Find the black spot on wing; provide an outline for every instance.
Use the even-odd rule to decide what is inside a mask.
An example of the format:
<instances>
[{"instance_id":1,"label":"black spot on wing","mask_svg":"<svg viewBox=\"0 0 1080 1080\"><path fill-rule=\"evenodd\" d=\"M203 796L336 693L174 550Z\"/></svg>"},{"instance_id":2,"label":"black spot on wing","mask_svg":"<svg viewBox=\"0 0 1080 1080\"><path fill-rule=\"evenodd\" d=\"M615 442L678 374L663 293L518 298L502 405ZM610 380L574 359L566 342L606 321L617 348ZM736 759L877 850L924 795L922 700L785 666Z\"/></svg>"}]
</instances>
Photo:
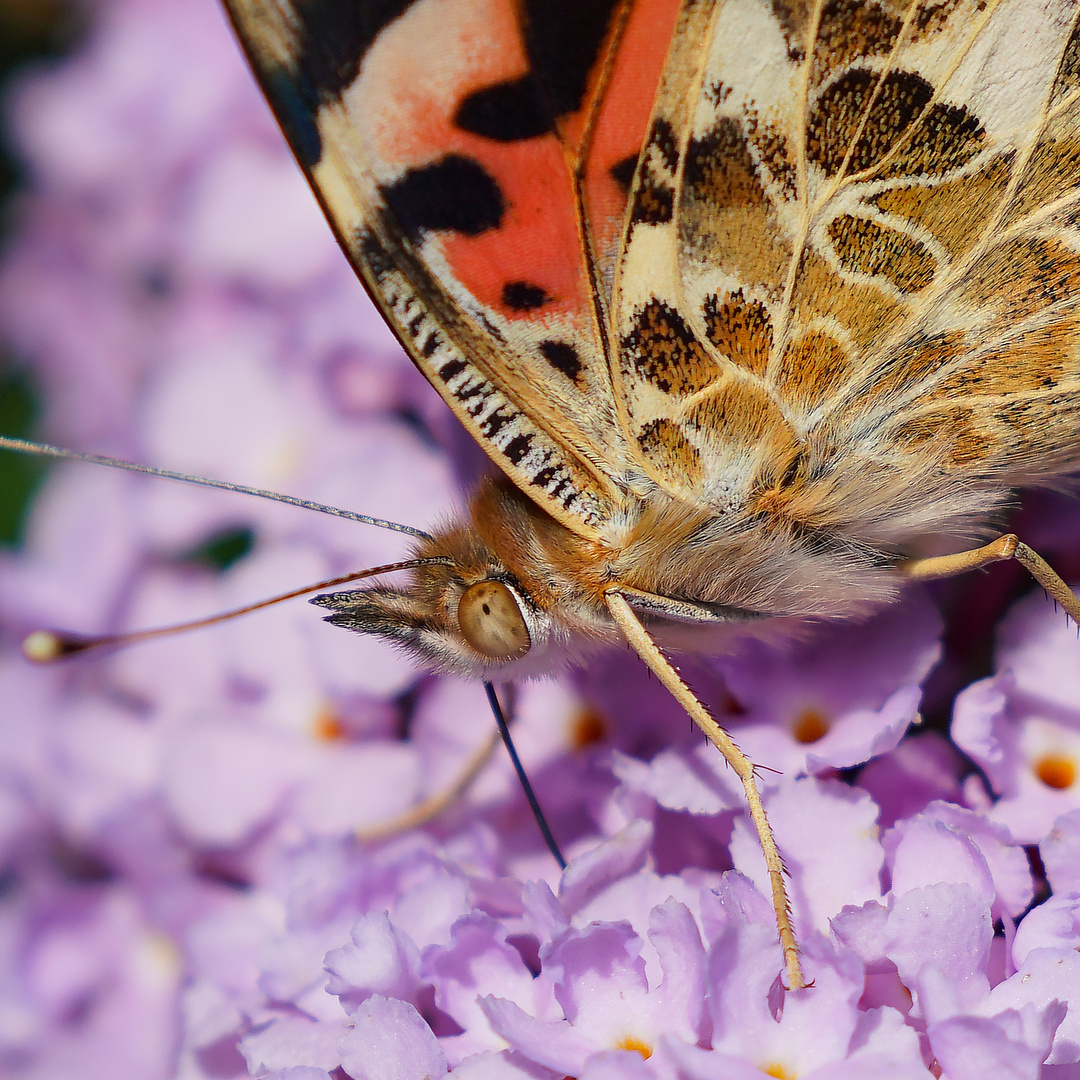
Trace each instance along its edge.
<instances>
[{"instance_id":1,"label":"black spot on wing","mask_svg":"<svg viewBox=\"0 0 1080 1080\"><path fill-rule=\"evenodd\" d=\"M265 72L263 79L266 94L273 107L276 117L294 153L302 166L310 169L317 165L321 157L322 149L321 137L316 122L316 106L310 93L305 93L293 77L284 68L276 67Z\"/></svg>"},{"instance_id":2,"label":"black spot on wing","mask_svg":"<svg viewBox=\"0 0 1080 1080\"><path fill-rule=\"evenodd\" d=\"M556 340L546 340L541 342L539 348L541 353L551 366L573 382L578 383L581 377L582 363L576 349L568 343Z\"/></svg>"},{"instance_id":3,"label":"black spot on wing","mask_svg":"<svg viewBox=\"0 0 1080 1080\"><path fill-rule=\"evenodd\" d=\"M479 427L481 434L489 440L495 439L506 425L511 423L518 418L518 414L510 408L503 406L492 411L480 422Z\"/></svg>"},{"instance_id":4,"label":"black spot on wing","mask_svg":"<svg viewBox=\"0 0 1080 1080\"><path fill-rule=\"evenodd\" d=\"M1062 57L1055 80L1054 88L1052 94L1052 102L1056 103L1062 97L1076 88L1080 83L1080 19L1074 25Z\"/></svg>"},{"instance_id":5,"label":"black spot on wing","mask_svg":"<svg viewBox=\"0 0 1080 1080\"><path fill-rule=\"evenodd\" d=\"M435 163L410 170L394 183L383 188L382 193L389 208L407 237L414 242L428 231L453 231L469 235L476 235L499 226L506 207L497 182L474 160L456 155L448 155Z\"/></svg>"},{"instance_id":6,"label":"black spot on wing","mask_svg":"<svg viewBox=\"0 0 1080 1080\"><path fill-rule=\"evenodd\" d=\"M678 144L671 126L663 117L656 117L654 121L643 152L643 166L638 180L631 217L632 223L659 224L672 220L674 205L674 179L679 162Z\"/></svg>"},{"instance_id":7,"label":"black spot on wing","mask_svg":"<svg viewBox=\"0 0 1080 1080\"><path fill-rule=\"evenodd\" d=\"M242 20L236 23L276 115L300 163L310 169L320 161L322 146L315 120L321 104L338 98L343 90L354 81L365 56L378 34L417 0L295 0L267 11L267 19L282 24L277 28L288 55L268 57L253 47Z\"/></svg>"},{"instance_id":8,"label":"black spot on wing","mask_svg":"<svg viewBox=\"0 0 1080 1080\"><path fill-rule=\"evenodd\" d=\"M635 317L632 330L621 339L622 362L624 371L668 394L679 396L691 394L709 385L719 377L720 371L690 328L675 309L656 297L647 302Z\"/></svg>"},{"instance_id":9,"label":"black spot on wing","mask_svg":"<svg viewBox=\"0 0 1080 1080\"><path fill-rule=\"evenodd\" d=\"M879 85L876 72L852 68L821 93L808 121L807 155L830 174L838 172L847 158L849 172L860 172L876 166L890 154L889 162L881 166L881 177L917 175L937 176L968 162L986 147L986 134L976 115L964 108L933 101L934 87L917 73L901 70L888 73ZM895 149L914 123L918 125L918 133Z\"/></svg>"},{"instance_id":10,"label":"black spot on wing","mask_svg":"<svg viewBox=\"0 0 1080 1080\"><path fill-rule=\"evenodd\" d=\"M464 99L455 113L454 122L461 129L482 137L505 143L531 139L549 132L552 127L552 122L531 72L517 79L482 88Z\"/></svg>"},{"instance_id":11,"label":"black spot on wing","mask_svg":"<svg viewBox=\"0 0 1080 1080\"><path fill-rule=\"evenodd\" d=\"M387 25L405 12L417 0L293 0L292 9L298 25L298 66L320 101L335 98L353 81L366 54L375 39Z\"/></svg>"},{"instance_id":12,"label":"black spot on wing","mask_svg":"<svg viewBox=\"0 0 1080 1080\"><path fill-rule=\"evenodd\" d=\"M672 220L674 207L674 191L665 183L656 181L649 175L644 175L636 193L631 218L632 224L661 224Z\"/></svg>"},{"instance_id":13,"label":"black spot on wing","mask_svg":"<svg viewBox=\"0 0 1080 1080\"><path fill-rule=\"evenodd\" d=\"M751 153L749 144L742 122L732 117L721 117L713 128L700 138L692 140L687 147L683 183L691 196L723 208L747 207L764 204L766 200L757 165Z\"/></svg>"},{"instance_id":14,"label":"black spot on wing","mask_svg":"<svg viewBox=\"0 0 1080 1080\"><path fill-rule=\"evenodd\" d=\"M545 290L540 286L527 281L514 281L505 283L502 289L502 301L505 306L517 311L531 311L543 306L550 298Z\"/></svg>"},{"instance_id":15,"label":"black spot on wing","mask_svg":"<svg viewBox=\"0 0 1080 1080\"><path fill-rule=\"evenodd\" d=\"M522 17L522 31L525 49L536 84L545 103L547 115L553 118L576 111L582 103L589 74L606 35L612 12L621 0L524 0Z\"/></svg>"},{"instance_id":16,"label":"black spot on wing","mask_svg":"<svg viewBox=\"0 0 1080 1080\"><path fill-rule=\"evenodd\" d=\"M663 167L673 174L678 168L679 160L678 141L670 123L662 117L656 117L648 141L649 149L655 149L658 153Z\"/></svg>"},{"instance_id":17,"label":"black spot on wing","mask_svg":"<svg viewBox=\"0 0 1080 1080\"><path fill-rule=\"evenodd\" d=\"M478 89L463 100L455 113L455 124L465 131L500 142L515 142L538 137L554 130L557 118L577 111L582 104L589 76L607 32L611 12L617 0L524 0L519 25L530 69L518 79Z\"/></svg>"},{"instance_id":18,"label":"black spot on wing","mask_svg":"<svg viewBox=\"0 0 1080 1080\"><path fill-rule=\"evenodd\" d=\"M638 160L638 155L632 154L621 160L610 167L609 173L625 194L629 195Z\"/></svg>"},{"instance_id":19,"label":"black spot on wing","mask_svg":"<svg viewBox=\"0 0 1080 1080\"><path fill-rule=\"evenodd\" d=\"M821 93L811 112L808 122L807 154L830 175L837 173L847 159L849 172L859 172L869 168L883 158L933 99L934 87L915 72L899 71L890 72L879 82L878 74L868 69L854 68L849 70Z\"/></svg>"},{"instance_id":20,"label":"black spot on wing","mask_svg":"<svg viewBox=\"0 0 1080 1080\"><path fill-rule=\"evenodd\" d=\"M519 465L529 452L534 438L531 434L520 434L513 437L507 444L503 451L504 456L515 466Z\"/></svg>"}]
</instances>

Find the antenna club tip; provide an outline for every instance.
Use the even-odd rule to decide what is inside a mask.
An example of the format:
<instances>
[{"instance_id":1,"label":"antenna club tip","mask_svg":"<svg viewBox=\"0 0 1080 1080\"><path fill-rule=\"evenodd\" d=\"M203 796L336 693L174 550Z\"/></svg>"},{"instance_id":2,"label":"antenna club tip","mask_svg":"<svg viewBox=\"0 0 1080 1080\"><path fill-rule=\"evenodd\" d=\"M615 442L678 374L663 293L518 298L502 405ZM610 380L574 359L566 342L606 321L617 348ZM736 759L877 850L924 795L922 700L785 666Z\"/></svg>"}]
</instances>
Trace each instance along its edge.
<instances>
[{"instance_id":1,"label":"antenna club tip","mask_svg":"<svg viewBox=\"0 0 1080 1080\"><path fill-rule=\"evenodd\" d=\"M39 664L46 664L56 661L67 653L62 640L56 633L45 630L38 630L32 632L25 637L21 646L23 654L30 661Z\"/></svg>"}]
</instances>

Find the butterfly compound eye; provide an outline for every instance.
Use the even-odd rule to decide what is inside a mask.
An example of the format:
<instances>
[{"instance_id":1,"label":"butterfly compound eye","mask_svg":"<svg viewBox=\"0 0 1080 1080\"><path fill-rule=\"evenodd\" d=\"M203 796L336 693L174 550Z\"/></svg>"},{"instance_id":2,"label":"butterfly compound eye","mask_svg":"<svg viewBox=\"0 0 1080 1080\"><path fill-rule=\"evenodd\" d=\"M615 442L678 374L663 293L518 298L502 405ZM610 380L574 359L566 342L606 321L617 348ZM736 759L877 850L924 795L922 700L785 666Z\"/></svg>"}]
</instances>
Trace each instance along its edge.
<instances>
[{"instance_id":1,"label":"butterfly compound eye","mask_svg":"<svg viewBox=\"0 0 1080 1080\"><path fill-rule=\"evenodd\" d=\"M469 586L461 596L458 606L458 621L461 632L467 643L480 654L493 660L508 660L520 658L530 650L531 642L526 623L515 595L509 587L499 581L484 581Z\"/></svg>"}]
</instances>

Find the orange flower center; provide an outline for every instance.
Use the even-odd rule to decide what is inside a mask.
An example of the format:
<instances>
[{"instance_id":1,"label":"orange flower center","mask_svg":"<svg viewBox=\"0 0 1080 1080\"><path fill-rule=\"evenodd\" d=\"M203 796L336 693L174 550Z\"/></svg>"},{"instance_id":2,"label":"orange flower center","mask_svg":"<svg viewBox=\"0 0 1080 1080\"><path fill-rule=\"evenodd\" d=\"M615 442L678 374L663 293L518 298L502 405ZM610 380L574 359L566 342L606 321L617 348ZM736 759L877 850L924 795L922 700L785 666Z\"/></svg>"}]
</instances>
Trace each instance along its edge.
<instances>
[{"instance_id":1,"label":"orange flower center","mask_svg":"<svg viewBox=\"0 0 1080 1080\"><path fill-rule=\"evenodd\" d=\"M571 722L570 733L571 746L575 749L581 749L601 741L606 737L607 732L604 720L596 710L586 707L578 711Z\"/></svg>"},{"instance_id":2,"label":"orange flower center","mask_svg":"<svg viewBox=\"0 0 1080 1080\"><path fill-rule=\"evenodd\" d=\"M653 1054L653 1048L647 1043L633 1036L626 1036L616 1044L616 1048L624 1050L634 1051L640 1054L644 1059L648 1059Z\"/></svg>"},{"instance_id":3,"label":"orange flower center","mask_svg":"<svg viewBox=\"0 0 1080 1080\"><path fill-rule=\"evenodd\" d=\"M784 1065L775 1063L760 1067L764 1074L777 1080L797 1080L796 1074L788 1070Z\"/></svg>"},{"instance_id":4,"label":"orange flower center","mask_svg":"<svg viewBox=\"0 0 1080 1080\"><path fill-rule=\"evenodd\" d=\"M315 719L311 730L316 740L329 742L339 740L344 737L344 728L339 718L329 709L321 709Z\"/></svg>"},{"instance_id":5,"label":"orange flower center","mask_svg":"<svg viewBox=\"0 0 1080 1080\"><path fill-rule=\"evenodd\" d=\"M1077 769L1076 762L1071 758L1061 755L1049 755L1042 758L1035 763L1034 771L1039 780L1048 787L1059 790L1070 788L1076 780Z\"/></svg>"},{"instance_id":6,"label":"orange flower center","mask_svg":"<svg viewBox=\"0 0 1080 1080\"><path fill-rule=\"evenodd\" d=\"M792 727L792 734L796 741L802 744L812 744L828 733L830 724L826 718L820 711L811 708L803 711L796 719Z\"/></svg>"}]
</instances>

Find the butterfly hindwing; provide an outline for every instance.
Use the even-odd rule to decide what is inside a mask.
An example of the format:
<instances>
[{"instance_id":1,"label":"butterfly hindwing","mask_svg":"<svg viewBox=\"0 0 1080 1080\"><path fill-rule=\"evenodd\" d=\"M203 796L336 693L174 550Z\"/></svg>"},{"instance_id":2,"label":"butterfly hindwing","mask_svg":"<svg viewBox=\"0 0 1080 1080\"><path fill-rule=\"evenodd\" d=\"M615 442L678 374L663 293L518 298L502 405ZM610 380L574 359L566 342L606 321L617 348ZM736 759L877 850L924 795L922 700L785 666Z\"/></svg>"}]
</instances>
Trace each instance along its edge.
<instances>
[{"instance_id":1,"label":"butterfly hindwing","mask_svg":"<svg viewBox=\"0 0 1080 1080\"><path fill-rule=\"evenodd\" d=\"M1076 5L1068 0L791 3L745 0L713 4L690 0L661 85L616 282L613 323L620 346L617 401L628 444L660 485L702 506L783 515L801 527L834 529L873 543L902 544L918 531L944 531L985 508L1005 486L1075 465L1080 383L1078 320L1080 236L1074 226L1080 183Z\"/></svg>"}]
</instances>

